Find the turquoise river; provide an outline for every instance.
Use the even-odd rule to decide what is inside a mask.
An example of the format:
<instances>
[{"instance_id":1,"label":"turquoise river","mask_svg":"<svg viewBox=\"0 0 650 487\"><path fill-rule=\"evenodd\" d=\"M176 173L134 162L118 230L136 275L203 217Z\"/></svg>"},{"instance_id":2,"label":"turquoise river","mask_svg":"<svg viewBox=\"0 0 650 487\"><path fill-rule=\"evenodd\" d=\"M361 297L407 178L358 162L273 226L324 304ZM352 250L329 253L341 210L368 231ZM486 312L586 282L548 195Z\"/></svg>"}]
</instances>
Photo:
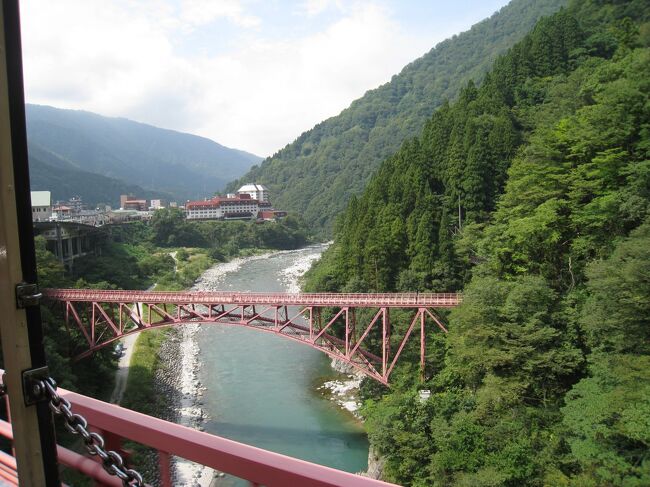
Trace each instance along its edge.
<instances>
[{"instance_id":1,"label":"turquoise river","mask_svg":"<svg viewBox=\"0 0 650 487\"><path fill-rule=\"evenodd\" d=\"M193 379L200 395L200 401L186 404L188 410L200 408L201 426L208 432L258 447L350 472L362 471L367 468L368 442L364 430L354 418L315 389L333 374L327 356L302 344L261 332L228 325L204 325L185 335L187 340L193 340L194 348L185 352L195 357ZM298 278L323 251L322 245L308 248L253 257L215 266L201 277L194 289L283 292L298 292ZM249 484L230 477L212 478L214 473L180 464L178 482L187 485L237 486Z\"/></svg>"}]
</instances>

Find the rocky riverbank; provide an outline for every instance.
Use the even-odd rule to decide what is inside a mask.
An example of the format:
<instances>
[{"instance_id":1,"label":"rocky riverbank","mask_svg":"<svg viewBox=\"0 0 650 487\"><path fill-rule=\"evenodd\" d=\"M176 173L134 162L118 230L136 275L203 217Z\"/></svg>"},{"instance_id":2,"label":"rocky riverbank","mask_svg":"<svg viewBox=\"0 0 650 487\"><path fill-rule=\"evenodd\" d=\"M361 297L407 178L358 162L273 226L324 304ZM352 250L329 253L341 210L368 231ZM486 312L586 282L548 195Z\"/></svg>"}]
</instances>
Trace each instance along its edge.
<instances>
[{"instance_id":1,"label":"rocky riverbank","mask_svg":"<svg viewBox=\"0 0 650 487\"><path fill-rule=\"evenodd\" d=\"M170 329L168 337L159 350L159 365L155 377L156 390L165 400L159 417L175 423L190 427L197 430L202 430L205 421L209 418L202 407L201 397L205 389L198 379L196 358L199 351L195 336L199 325L188 325L175 329ZM173 464L172 473L172 485L195 486L205 487L209 486L213 478L219 474L208 468L182 459L176 459Z\"/></svg>"},{"instance_id":2,"label":"rocky riverbank","mask_svg":"<svg viewBox=\"0 0 650 487\"><path fill-rule=\"evenodd\" d=\"M203 377L204 369L200 369L197 357L202 356L201 351L204 334L197 325L185 325L174 330L173 336L160 351L160 368L156 375L156 382L160 387L160 395L169 399L164 418L195 429L213 431L213 423L221 419L221 413L227 414L227 407L216 410L214 420L207 416L206 410L214 411L214 390L206 391L200 381ZM362 377L352 369L339 362L333 366L343 375L316 386L322 388L319 392L325 395L347 411L358 416L360 404L358 390ZM259 272L260 264L248 261L283 258L284 252L278 252L271 255L259 255L233 261L216 266L205 272L192 289L209 290L216 289L223 290L242 285L239 281L231 282L231 276L239 271L241 265L251 266ZM215 474L212 470L177 458L172 469L174 485L197 486L221 485L226 481L233 483L231 478L214 480ZM299 292L299 279L318 255L318 251L311 254L301 255L299 259L273 272L272 278L281 283L283 288L290 292ZM237 277L245 288L250 285L247 281L258 278L254 272ZM271 274L257 274L268 280ZM214 343L207 347L212 351L219 348L213 349ZM228 384L227 376L223 383ZM238 369L245 376L245 371Z\"/></svg>"},{"instance_id":3,"label":"rocky riverbank","mask_svg":"<svg viewBox=\"0 0 650 487\"><path fill-rule=\"evenodd\" d=\"M359 390L363 374L350 365L336 358L331 361L331 368L346 377L327 381L316 389L323 394L338 405L338 406L354 415L357 419L362 420L359 410L361 406L359 394Z\"/></svg>"},{"instance_id":4,"label":"rocky riverbank","mask_svg":"<svg viewBox=\"0 0 650 487\"><path fill-rule=\"evenodd\" d=\"M330 400L336 402L339 406L352 414L363 423L363 418L359 411L362 405L359 391L361 382L365 375L350 365L338 359L333 359L331 363L332 369L347 376L347 379L339 379L327 381L317 389L329 396ZM366 471L359 474L363 476L378 480L382 479L385 461L371 444L368 453L368 466Z\"/></svg>"},{"instance_id":5,"label":"rocky riverbank","mask_svg":"<svg viewBox=\"0 0 650 487\"><path fill-rule=\"evenodd\" d=\"M202 398L205 387L198 379L200 347L196 338L200 325L190 323L175 330L174 340L170 340L160 351L161 357L161 367L157 374L157 384L161 384L161 390L168 390L173 397L172 406L168 412L169 416L164 419L201 431L209 417L202 403ZM179 458L174 461L172 472L174 485L198 487L207 487L213 484L213 479L223 477L222 473L192 462ZM192 290L216 290L222 286L223 276L238 269L244 262L266 258L269 254L262 254L243 258L239 258L214 266L203 273L192 288Z\"/></svg>"}]
</instances>

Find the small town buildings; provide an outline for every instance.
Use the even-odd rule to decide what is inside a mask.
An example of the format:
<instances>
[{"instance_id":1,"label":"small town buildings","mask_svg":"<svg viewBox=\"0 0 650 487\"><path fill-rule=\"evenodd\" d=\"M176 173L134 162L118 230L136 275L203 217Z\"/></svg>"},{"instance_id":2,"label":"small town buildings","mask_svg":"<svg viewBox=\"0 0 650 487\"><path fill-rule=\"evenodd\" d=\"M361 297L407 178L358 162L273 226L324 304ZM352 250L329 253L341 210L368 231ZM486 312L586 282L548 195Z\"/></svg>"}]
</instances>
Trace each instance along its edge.
<instances>
[{"instance_id":1,"label":"small town buildings","mask_svg":"<svg viewBox=\"0 0 650 487\"><path fill-rule=\"evenodd\" d=\"M80 196L72 196L64 205L70 208L72 214L81 212L81 211L85 209L82 199Z\"/></svg>"},{"instance_id":2,"label":"small town buildings","mask_svg":"<svg viewBox=\"0 0 650 487\"><path fill-rule=\"evenodd\" d=\"M264 221L275 221L279 219L283 218L287 216L287 212L285 211L265 210L261 210L258 214L257 219Z\"/></svg>"},{"instance_id":3,"label":"small town buildings","mask_svg":"<svg viewBox=\"0 0 650 487\"><path fill-rule=\"evenodd\" d=\"M165 207L165 201L161 199L152 199L151 201L150 199L150 204L149 209L154 210L160 209Z\"/></svg>"},{"instance_id":4,"label":"small town buildings","mask_svg":"<svg viewBox=\"0 0 650 487\"><path fill-rule=\"evenodd\" d=\"M124 210L148 211L147 199L138 199L130 195L120 195L120 208Z\"/></svg>"},{"instance_id":5,"label":"small town buildings","mask_svg":"<svg viewBox=\"0 0 650 487\"><path fill-rule=\"evenodd\" d=\"M269 189L263 185L259 184L250 183L243 186L236 192L240 195L244 194L248 194L252 199L256 199L260 202L270 202Z\"/></svg>"},{"instance_id":6,"label":"small town buildings","mask_svg":"<svg viewBox=\"0 0 650 487\"><path fill-rule=\"evenodd\" d=\"M48 221L52 216L51 193L50 191L31 191L32 213L32 219L34 222L41 221Z\"/></svg>"},{"instance_id":7,"label":"small town buildings","mask_svg":"<svg viewBox=\"0 0 650 487\"><path fill-rule=\"evenodd\" d=\"M186 214L187 219L195 220L208 219L223 219L227 220L238 219L251 219L256 217L259 211L259 201L255 199L251 198L249 194L239 194L232 198L219 196L203 201L188 201L185 206Z\"/></svg>"},{"instance_id":8,"label":"small town buildings","mask_svg":"<svg viewBox=\"0 0 650 487\"><path fill-rule=\"evenodd\" d=\"M68 206L61 204L56 204L52 209L52 220L66 220L71 218L72 212L72 208Z\"/></svg>"},{"instance_id":9,"label":"small town buildings","mask_svg":"<svg viewBox=\"0 0 650 487\"><path fill-rule=\"evenodd\" d=\"M285 216L287 212L275 211L270 201L269 192L265 186L258 184L248 184L241 187L237 193L229 193L225 196L218 196L200 201L188 201L185 206L187 220L204 220L213 219L228 220L239 219L263 221L272 221Z\"/></svg>"},{"instance_id":10,"label":"small town buildings","mask_svg":"<svg viewBox=\"0 0 650 487\"><path fill-rule=\"evenodd\" d=\"M107 223L108 221L107 211L97 210L88 210L82 209L75 214L72 218L73 221L81 223L88 225L97 226L101 226Z\"/></svg>"},{"instance_id":11,"label":"small town buildings","mask_svg":"<svg viewBox=\"0 0 650 487\"><path fill-rule=\"evenodd\" d=\"M152 218L153 212L149 211L142 211L130 209L119 209L106 212L105 217L105 223L115 224L124 223L132 221L148 221Z\"/></svg>"},{"instance_id":12,"label":"small town buildings","mask_svg":"<svg viewBox=\"0 0 650 487\"><path fill-rule=\"evenodd\" d=\"M53 205L52 212L52 219L57 220L62 220L75 219L76 216L86 210L81 197L79 196L74 196L66 201L59 200Z\"/></svg>"}]
</instances>

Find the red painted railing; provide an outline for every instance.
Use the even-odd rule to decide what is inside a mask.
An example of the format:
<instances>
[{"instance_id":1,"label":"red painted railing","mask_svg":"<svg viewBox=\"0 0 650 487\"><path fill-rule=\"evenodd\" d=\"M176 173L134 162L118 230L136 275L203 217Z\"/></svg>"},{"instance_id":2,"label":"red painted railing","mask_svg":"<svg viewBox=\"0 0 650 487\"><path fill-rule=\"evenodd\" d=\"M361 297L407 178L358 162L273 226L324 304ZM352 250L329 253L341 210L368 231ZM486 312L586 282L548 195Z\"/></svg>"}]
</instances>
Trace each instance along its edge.
<instances>
[{"instance_id":1,"label":"red painted railing","mask_svg":"<svg viewBox=\"0 0 650 487\"><path fill-rule=\"evenodd\" d=\"M129 302L156 302L172 304L209 304L214 303L244 305L265 305L288 306L294 305L311 306L326 306L383 307L417 307L421 306L441 308L458 306L462 300L462 295L458 293L293 293L220 292L197 291L175 292L165 292L126 290L122 291L75 289L47 289L42 292L47 298L65 301Z\"/></svg>"},{"instance_id":2,"label":"red painted railing","mask_svg":"<svg viewBox=\"0 0 650 487\"><path fill-rule=\"evenodd\" d=\"M110 437L112 441L126 439L151 447L159 452L161 479L161 486L172 486L170 456L173 455L249 481L253 486L280 487L294 486L307 487L377 487L394 485L286 456L168 422L59 388L58 393L72 404L73 411L85 417L92 428ZM58 446L58 457L61 464L81 472L96 481L98 485L121 486L119 479L109 476L102 468L99 462ZM17 485L15 459L9 454L0 452L0 478ZM0 420L0 436L13 440L10 423Z\"/></svg>"},{"instance_id":3,"label":"red painted railing","mask_svg":"<svg viewBox=\"0 0 650 487\"><path fill-rule=\"evenodd\" d=\"M198 291L170 292L93 290L83 289L46 289L43 294L49 301L61 303L66 325L79 329L87 343L87 349L78 352L80 358L89 355L126 335L157 327L182 325L189 323L216 324L247 327L303 343L346 363L372 378L386 385L399 357L408 341L420 341L420 368L424 373L427 327L448 331L434 309L455 307L461 302L462 295L454 293L389 293L377 294L210 292ZM393 333L390 310L401 307L414 313L404 335L398 336ZM370 313L363 313L360 322L356 310L360 308L377 310ZM343 328L336 334L336 326ZM413 333L418 326L421 333Z\"/></svg>"}]
</instances>

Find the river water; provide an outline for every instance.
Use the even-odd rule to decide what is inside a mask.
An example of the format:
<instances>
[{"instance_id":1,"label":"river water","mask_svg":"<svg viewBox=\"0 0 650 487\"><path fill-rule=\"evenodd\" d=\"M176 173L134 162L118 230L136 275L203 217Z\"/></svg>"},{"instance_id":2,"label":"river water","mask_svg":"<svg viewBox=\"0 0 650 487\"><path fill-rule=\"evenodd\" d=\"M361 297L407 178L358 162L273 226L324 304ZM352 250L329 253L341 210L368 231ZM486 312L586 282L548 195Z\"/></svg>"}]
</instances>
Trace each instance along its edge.
<instances>
[{"instance_id":1,"label":"river water","mask_svg":"<svg viewBox=\"0 0 650 487\"><path fill-rule=\"evenodd\" d=\"M357 420L315 390L326 377L333 376L329 361L323 353L287 339L261 332L228 325L203 325L185 330L185 355L193 364L185 362L185 367L195 367L194 373L186 375L184 410L187 424L192 424L192 418L208 432L269 450L351 472L363 471L367 468L368 440ZM198 290L299 292L298 279L323 250L324 246L314 246L294 251L280 252L217 265L205 273L194 288ZM185 485L209 485L213 472L179 468L179 473ZM214 481L211 485L228 486L249 485L229 476ZM201 395L200 404L194 399L197 391Z\"/></svg>"}]
</instances>

